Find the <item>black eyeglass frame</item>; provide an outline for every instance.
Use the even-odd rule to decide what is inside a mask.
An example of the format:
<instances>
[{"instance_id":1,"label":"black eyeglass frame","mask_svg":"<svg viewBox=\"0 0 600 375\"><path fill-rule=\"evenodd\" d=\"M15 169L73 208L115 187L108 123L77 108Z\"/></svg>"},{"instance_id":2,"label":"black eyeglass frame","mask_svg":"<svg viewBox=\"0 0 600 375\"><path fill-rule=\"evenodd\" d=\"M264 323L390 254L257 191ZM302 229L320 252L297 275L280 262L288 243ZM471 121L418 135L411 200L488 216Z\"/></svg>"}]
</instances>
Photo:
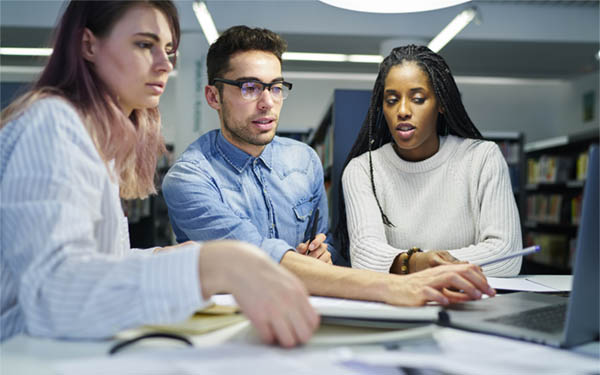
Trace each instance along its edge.
<instances>
[{"instance_id":1,"label":"black eyeglass frame","mask_svg":"<svg viewBox=\"0 0 600 375\"><path fill-rule=\"evenodd\" d=\"M272 95L271 90L272 86L281 84L286 87L290 91L292 90L293 84L289 82L285 81L277 81L269 83L266 83L258 80L250 79L235 81L237 80L230 80L222 78L213 78L213 84L219 82L239 87L241 91L243 84L251 82L257 83L263 85L263 91L267 88ZM283 93L284 91L282 89L282 100L286 99L287 96L284 96Z\"/></svg>"}]
</instances>

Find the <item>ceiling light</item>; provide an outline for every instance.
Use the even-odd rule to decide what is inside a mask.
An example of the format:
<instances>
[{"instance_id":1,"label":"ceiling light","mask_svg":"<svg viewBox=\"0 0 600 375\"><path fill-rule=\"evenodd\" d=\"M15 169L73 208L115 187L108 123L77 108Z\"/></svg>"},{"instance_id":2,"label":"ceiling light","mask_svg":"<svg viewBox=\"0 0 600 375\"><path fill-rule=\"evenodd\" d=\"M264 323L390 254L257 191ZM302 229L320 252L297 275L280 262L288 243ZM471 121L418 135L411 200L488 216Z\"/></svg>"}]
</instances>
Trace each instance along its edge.
<instances>
[{"instance_id":1,"label":"ceiling light","mask_svg":"<svg viewBox=\"0 0 600 375\"><path fill-rule=\"evenodd\" d=\"M383 0L371 0L367 1L363 0L319 0L324 3L336 7L355 11L377 13L408 13L434 10L452 6L468 2L469 0L439 0L417 1L395 0L397 1Z\"/></svg>"},{"instance_id":2,"label":"ceiling light","mask_svg":"<svg viewBox=\"0 0 600 375\"><path fill-rule=\"evenodd\" d=\"M596 58L596 59L600 61L600 49L595 56Z\"/></svg>"},{"instance_id":3,"label":"ceiling light","mask_svg":"<svg viewBox=\"0 0 600 375\"><path fill-rule=\"evenodd\" d=\"M322 53L312 53L290 52L286 52L281 56L284 60L307 61L313 61L336 62L345 62L346 58L344 54Z\"/></svg>"},{"instance_id":4,"label":"ceiling light","mask_svg":"<svg viewBox=\"0 0 600 375\"><path fill-rule=\"evenodd\" d=\"M472 20L476 18L477 14L477 9L474 7L464 10L455 17L438 35L431 40L428 46L431 50L437 53L452 39L469 24Z\"/></svg>"},{"instance_id":5,"label":"ceiling light","mask_svg":"<svg viewBox=\"0 0 600 375\"><path fill-rule=\"evenodd\" d=\"M333 62L343 62L366 63L380 63L384 58L380 55L371 55L349 54L320 53L319 53L285 52L282 56L283 60L304 61Z\"/></svg>"},{"instance_id":6,"label":"ceiling light","mask_svg":"<svg viewBox=\"0 0 600 375\"><path fill-rule=\"evenodd\" d=\"M212 17L206 6L205 1L194 1L192 7L193 5L193 10L196 17L207 40L209 45L216 41L219 35Z\"/></svg>"},{"instance_id":7,"label":"ceiling light","mask_svg":"<svg viewBox=\"0 0 600 375\"><path fill-rule=\"evenodd\" d=\"M0 47L0 55L24 56L50 56L52 53L52 48L20 48L4 47Z\"/></svg>"},{"instance_id":8,"label":"ceiling light","mask_svg":"<svg viewBox=\"0 0 600 375\"><path fill-rule=\"evenodd\" d=\"M350 54L352 55L347 55L347 61L349 62L364 63L375 63L379 64L383 59L383 56L379 55L370 55Z\"/></svg>"}]
</instances>

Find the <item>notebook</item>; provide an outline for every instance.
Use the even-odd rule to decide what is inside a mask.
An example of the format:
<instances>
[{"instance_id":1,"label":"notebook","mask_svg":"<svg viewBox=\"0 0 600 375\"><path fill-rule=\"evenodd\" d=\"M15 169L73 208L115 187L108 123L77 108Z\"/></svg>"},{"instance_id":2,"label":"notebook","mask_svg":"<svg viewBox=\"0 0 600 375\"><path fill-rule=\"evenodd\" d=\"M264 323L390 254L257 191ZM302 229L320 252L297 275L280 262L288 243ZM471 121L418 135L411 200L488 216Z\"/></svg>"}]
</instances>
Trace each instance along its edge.
<instances>
[{"instance_id":1,"label":"notebook","mask_svg":"<svg viewBox=\"0 0 600 375\"><path fill-rule=\"evenodd\" d=\"M598 145L593 145L590 150L587 177L584 189L581 219L577 239L572 290L569 297L528 292L519 292L492 298L452 305L442 312L440 318L443 325L502 336L559 347L570 347L598 340L600 315L599 266L599 164Z\"/></svg>"}]
</instances>

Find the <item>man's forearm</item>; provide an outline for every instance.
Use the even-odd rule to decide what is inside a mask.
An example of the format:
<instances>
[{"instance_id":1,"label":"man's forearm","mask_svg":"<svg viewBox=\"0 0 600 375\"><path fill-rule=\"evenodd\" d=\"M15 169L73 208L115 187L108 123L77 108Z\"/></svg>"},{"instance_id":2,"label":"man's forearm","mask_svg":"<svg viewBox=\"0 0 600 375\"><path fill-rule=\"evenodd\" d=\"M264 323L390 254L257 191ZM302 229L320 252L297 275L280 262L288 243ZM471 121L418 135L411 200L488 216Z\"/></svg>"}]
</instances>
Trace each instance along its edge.
<instances>
[{"instance_id":1,"label":"man's forearm","mask_svg":"<svg viewBox=\"0 0 600 375\"><path fill-rule=\"evenodd\" d=\"M280 264L289 270L302 280L311 295L315 295L365 300L386 302L386 291L388 288L388 282L387 278L394 277L387 274L381 274L373 271L361 270L338 266L329 265L312 258L297 253L289 250L283 257Z\"/></svg>"}]
</instances>

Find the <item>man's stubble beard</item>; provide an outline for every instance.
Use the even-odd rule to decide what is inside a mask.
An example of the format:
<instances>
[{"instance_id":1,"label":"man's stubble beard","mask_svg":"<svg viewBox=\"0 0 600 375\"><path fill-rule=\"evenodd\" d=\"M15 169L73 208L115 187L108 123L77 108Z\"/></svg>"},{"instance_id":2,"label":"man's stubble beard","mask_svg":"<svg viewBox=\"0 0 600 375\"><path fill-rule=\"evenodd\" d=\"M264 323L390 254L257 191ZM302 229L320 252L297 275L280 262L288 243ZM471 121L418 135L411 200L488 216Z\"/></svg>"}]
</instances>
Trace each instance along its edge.
<instances>
[{"instance_id":1,"label":"man's stubble beard","mask_svg":"<svg viewBox=\"0 0 600 375\"><path fill-rule=\"evenodd\" d=\"M261 133L257 135L252 134L248 127L244 124L238 128L231 126L230 121L228 121L229 113L229 109L225 106L223 106L223 122L225 130L227 131L232 138L241 143L249 144L255 146L265 146L272 142L276 132L278 125L278 119L277 117L274 129L267 133L273 132L267 140L261 140L260 137L266 133Z\"/></svg>"}]
</instances>

